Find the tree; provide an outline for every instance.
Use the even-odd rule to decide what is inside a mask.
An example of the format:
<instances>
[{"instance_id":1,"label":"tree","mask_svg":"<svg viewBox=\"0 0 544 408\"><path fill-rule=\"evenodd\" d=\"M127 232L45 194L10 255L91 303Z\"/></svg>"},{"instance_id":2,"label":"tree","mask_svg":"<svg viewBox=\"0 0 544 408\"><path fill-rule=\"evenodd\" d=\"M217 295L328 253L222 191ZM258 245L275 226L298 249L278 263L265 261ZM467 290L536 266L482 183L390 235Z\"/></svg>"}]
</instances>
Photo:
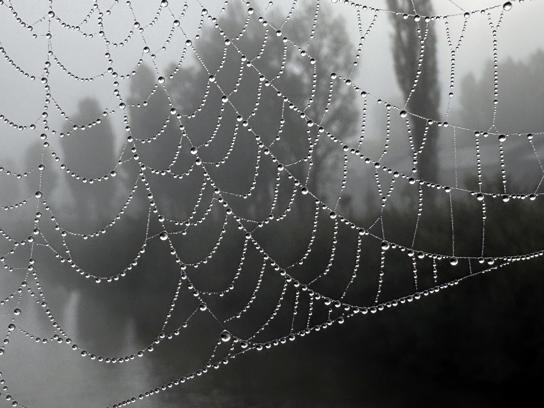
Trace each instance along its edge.
<instances>
[{"instance_id":1,"label":"tree","mask_svg":"<svg viewBox=\"0 0 544 408\"><path fill-rule=\"evenodd\" d=\"M338 167L340 150L323 136L311 154L308 141L317 137L318 126L308 129L306 123L309 117L342 140L348 140L354 133L358 115L354 93L334 82L333 98L327 110L331 73L345 74L352 71L354 58L353 47L341 17L335 17L328 5L321 5L319 18L314 37L310 38L315 8L314 2L306 2L300 15L296 15L285 25L278 23L276 27L282 27L282 36L276 36L275 27L266 29L253 18L235 46L228 46L224 63L225 40L214 28L206 30L194 45L202 62L181 70L169 83L178 110L188 113L201 111L216 118L221 105L222 90L230 94L229 99L236 108L236 113L227 105L222 116L221 130L232 133L238 113L249 118L250 125L266 144L271 144L271 150L282 162L291 163L311 155L313 162L312 168L307 160L291 169L303 183L309 172L308 189L322 197L330 193L330 174ZM233 156L246 158L229 164L229 175L242 185L252 173L247 166L249 157L255 158L255 137L241 129ZM228 38L235 38L243 27L245 16L239 3L231 3L228 10L217 22ZM276 170L262 166L264 188L257 193L257 201L263 203L271 198ZM195 120L188 125L197 143L205 143L212 130L209 121ZM203 152L204 156L220 159L226 150L228 139L215 143ZM277 95L274 87L280 90L298 107L304 109L306 118L289 109ZM314 65L289 43L283 41L283 35L314 58ZM272 143L278 132L282 109L285 122L280 140ZM201 110L199 106L208 85L211 89L205 107ZM272 83L273 87L260 87L261 74ZM315 95L309 104L315 67ZM259 87L263 94L257 106L256 95ZM278 13L270 17L270 21L282 21ZM243 70L241 83L235 88L240 70ZM215 84L208 83L210 74L214 74ZM248 59L241 62L241 56Z\"/></svg>"},{"instance_id":2,"label":"tree","mask_svg":"<svg viewBox=\"0 0 544 408\"><path fill-rule=\"evenodd\" d=\"M544 79L544 51L538 50L523 61L516 61L509 58L500 63L498 69L500 81L495 130L507 134L514 134L538 131L544 127L544 119L542 115L542 104L544 93L536 84L540 84ZM488 61L480 75L469 74L464 77L461 83L460 106L456 113L459 122L470 128L484 130L489 128L493 120L493 100L492 93L494 72L492 62ZM531 145L526 137L509 137L504 146L509 185L523 192L532 189L539 185L542 172L532 147L536 150L538 157L541 157L544 146L543 140L535 135ZM484 175L500 178L499 165L496 155L484 155L482 161ZM498 147L496 137L480 138L481 148L496 152ZM474 149L474 133L464 132L458 142ZM470 169L473 175L474 170Z\"/></svg>"},{"instance_id":3,"label":"tree","mask_svg":"<svg viewBox=\"0 0 544 408\"><path fill-rule=\"evenodd\" d=\"M61 144L64 155L64 162L67 168L77 173L80 178L79 180L65 173L65 179L71 193L79 224L90 226L96 225L97 220L105 219L112 216L111 209L117 186L115 179L91 184L86 181L90 179L107 175L111 172L115 164L116 155L114 131L107 117L94 126L75 130L67 124L63 130L65 136L61 140ZM87 124L100 117L102 112L97 101L91 98L85 98L78 103L78 113L74 115L73 121L78 124Z\"/></svg>"},{"instance_id":4,"label":"tree","mask_svg":"<svg viewBox=\"0 0 544 408\"><path fill-rule=\"evenodd\" d=\"M414 82L418 74L418 61L420 57L420 40L413 18L405 19L400 15L393 13L391 19L394 28L393 37L393 53L395 70L399 86L407 102L406 109L414 114L438 120L439 116L440 92L438 81L438 69L436 51L436 40L434 27L429 24L427 37L424 47L424 57L421 63L421 71L417 85L413 91ZM416 167L421 178L427 180L436 180L437 176L438 164L436 160L437 140L437 129L433 125L428 132L424 150L419 157ZM420 0L412 2L404 0L387 0L388 7L401 13L413 13L423 15L434 15L431 0ZM426 120L412 117L411 121L412 131L417 149L421 145L426 125ZM422 36L427 23L422 19L415 23L419 26Z\"/></svg>"},{"instance_id":5,"label":"tree","mask_svg":"<svg viewBox=\"0 0 544 408\"><path fill-rule=\"evenodd\" d=\"M503 132L538 131L544 126L544 120L541 107L544 94L541 87L534 85L542 83L544 79L544 50L538 50L525 61L516 61L510 58L500 63L498 69L500 81L499 95L500 99L497 108L496 128ZM492 124L492 107L493 65L489 60L479 77L471 73L464 77L461 83L460 119L465 126L486 129ZM518 108L523 105L523 109Z\"/></svg>"}]
</instances>

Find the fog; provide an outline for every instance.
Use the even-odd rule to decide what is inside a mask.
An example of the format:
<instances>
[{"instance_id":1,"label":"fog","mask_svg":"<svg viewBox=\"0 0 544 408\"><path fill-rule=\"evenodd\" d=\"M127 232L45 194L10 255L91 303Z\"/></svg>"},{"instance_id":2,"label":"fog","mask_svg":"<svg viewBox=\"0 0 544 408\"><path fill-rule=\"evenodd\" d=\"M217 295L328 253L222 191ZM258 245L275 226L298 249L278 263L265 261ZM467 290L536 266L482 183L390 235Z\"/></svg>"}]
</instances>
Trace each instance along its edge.
<instances>
[{"instance_id":1,"label":"fog","mask_svg":"<svg viewBox=\"0 0 544 408\"><path fill-rule=\"evenodd\" d=\"M0 405L50 408L108 406L141 395L134 407L343 407L512 406L511 394L539 381L543 357L542 278L538 271L544 233L541 203L542 190L544 45L540 28L544 5L539 0L514 2L510 11L493 1L364 0L365 9L341 2L276 0L271 2L170 1L162 7L150 1L0 1L0 208L0 300L0 331L5 338L0 357ZM444 18L414 22L414 15L429 11ZM497 70L493 65L493 24L501 22L496 32ZM400 7L398 16L388 11L392 4ZM489 13L462 13L490 7ZM418 60L423 36L424 57ZM215 15L221 31L210 23Z\"/></svg>"}]
</instances>

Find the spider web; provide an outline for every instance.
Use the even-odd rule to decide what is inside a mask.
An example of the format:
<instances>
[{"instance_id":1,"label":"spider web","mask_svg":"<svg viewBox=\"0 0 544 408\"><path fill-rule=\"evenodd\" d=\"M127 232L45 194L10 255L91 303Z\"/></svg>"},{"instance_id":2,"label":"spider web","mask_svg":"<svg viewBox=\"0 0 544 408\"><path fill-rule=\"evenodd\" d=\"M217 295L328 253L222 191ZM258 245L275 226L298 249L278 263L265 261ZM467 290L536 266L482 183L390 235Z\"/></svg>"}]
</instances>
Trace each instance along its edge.
<instances>
[{"instance_id":1,"label":"spider web","mask_svg":"<svg viewBox=\"0 0 544 408\"><path fill-rule=\"evenodd\" d=\"M152 355L166 343L177 341L198 320L210 321L213 343L199 367L154 388L122 397L110 407L125 407L206 374L251 351L269 349L370 313L375 313L436 294L473 277L516 263L542 256L543 250L536 248L514 254L488 254L486 226L490 206L524 205L517 212L539 199L544 170L534 142L543 132L501 132L496 126L498 102L493 104L491 127L478 129L448 121L452 97L442 118L427 117L408 110L408 102L419 85L420 65L406 103L394 103L363 88L357 81L356 67L364 62L364 45L378 18L387 17L411 22L419 35L421 64L430 27L445 30L452 56L450 91L455 90L455 54L462 46L463 34L474 18L488 19L493 41L493 100L500 99L497 33L511 8L523 5L507 2L481 9L429 16L418 15L416 11L382 9L352 1L331 1L352 10L361 37L348 72L333 71L311 52L327 34L319 31L325 1L312 2L314 13L306 39L292 38L289 25L305 2L291 1L278 20L274 0L261 7L248 2L162 1L148 21L140 21L137 2L93 2L78 23L64 21L62 8L49 0L45 13L34 22L25 21L12 1L1 1L2 11L27 32L42 50L31 58L41 59L42 71L30 72L2 45L0 50L15 76L43 87L43 110L33 122L18 122L2 112L2 125L41 143L34 165L22 172L3 166L0 174L24 185L33 194L19 201L3 203L3 216L28 218L32 223L24 239L15 238L8 227L1 228L3 268L18 278L15 287L0 303L3 309L10 308L0 359L5 358L15 340L62 347L98 363L123 365ZM157 333L146 346L125 354L105 355L83 345L89 340L75 337L55 313L44 284L56 267L98 289L138 278L147 255L158 253L173 261L170 297ZM98 225L92 215L101 212L99 204L85 209L91 224L76 230L65 225L47 186L52 174L63 174L81 193L87 203L103 184L107 195L127 187L117 213ZM110 120L124 133L114 167L92 172L65 158L61 145ZM82 250L94 251L93 242L115 235L117 226L130 216L138 218L144 233L127 263L114 271L95 270L77 256ZM413 133L414 121L425 122L425 134L436 129L450 143L455 177L451 184L419 175L417 162L426 148L425 139L417 147ZM115 96L95 114L90 107L83 121L67 113L50 80L53 72L71 83L94 86L105 82ZM101 42L106 69L90 75L73 70L53 45L65 30L85 40ZM526 144L539 171L538 182L530 191L516 191L509 181L508 144ZM374 218L364 221L353 215L345 201L355 188L357 171L367 171L377 197ZM427 207L433 209L438 200L445 200L449 239L440 249L419 238ZM465 220L455 218L455 200L469 200L474 206L481 245L477 253L464 253L458 234ZM414 197L415 217L400 237L387 234L388 210L409 193ZM471 159L477 178L474 188L465 187L459 178L456 142L460 134L472 136ZM338 133L331 118L344 98L354 103L360 115L356 136ZM367 119L372 112L383 112L385 122L383 144L376 154L368 151ZM25 327L25 305L29 299L38 305L52 332L46 336ZM200 95L197 103L173 94L179 77L196 70ZM501 191L486 188L483 158L491 153L499 171ZM218 61L208 61L199 45L211 33L222 43ZM2 395L13 406L25 406L26 397L9 392L9 372L1 368ZM297 68L309 72L305 95L291 95L288 81L299 78ZM236 33L224 25L223 17L235 2L243 13ZM146 66L153 76L150 89L130 92L130 85ZM158 125L155 134L137 134L147 119L137 119L150 110ZM122 35L112 37L105 25L113 18L129 27ZM154 46L147 33L160 26L168 28L161 45ZM169 209L163 203L176 196L187 196L188 207ZM333 174L330 188L322 189L317 175L322 168ZM404 143L408 148L401 162L391 156L394 143ZM244 49L244 38L259 38L257 49ZM233 79L222 74L232 62L239 68ZM131 58L114 56L131 47L138 50ZM167 140L169 145L153 158L153 147ZM239 94L253 94L253 105L245 106ZM244 144L251 157L236 155L240 144ZM270 117L275 129L261 126L264 117ZM273 58L277 65L274 73L264 61ZM164 69L163 57L178 62ZM390 274L396 276L397 284L387 282ZM452 32L454 27L460 29L457 39ZM235 261L222 265L216 259ZM241 191L239 179L248 183ZM189 21L196 12L200 20Z\"/></svg>"}]
</instances>

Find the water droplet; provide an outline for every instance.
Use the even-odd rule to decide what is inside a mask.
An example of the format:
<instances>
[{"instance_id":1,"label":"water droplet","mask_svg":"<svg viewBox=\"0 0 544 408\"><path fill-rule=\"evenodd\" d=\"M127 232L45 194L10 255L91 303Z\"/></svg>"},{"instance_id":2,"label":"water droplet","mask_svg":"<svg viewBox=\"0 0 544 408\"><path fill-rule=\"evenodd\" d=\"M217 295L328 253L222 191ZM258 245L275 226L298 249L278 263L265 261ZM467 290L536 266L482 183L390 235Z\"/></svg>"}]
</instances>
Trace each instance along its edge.
<instances>
[{"instance_id":1,"label":"water droplet","mask_svg":"<svg viewBox=\"0 0 544 408\"><path fill-rule=\"evenodd\" d=\"M222 332L220 336L222 342L228 342L230 341L232 337L230 333L231 332L225 331Z\"/></svg>"},{"instance_id":2,"label":"water droplet","mask_svg":"<svg viewBox=\"0 0 544 408\"><path fill-rule=\"evenodd\" d=\"M162 241L166 241L168 238L168 234L164 231L162 232L161 232L159 236Z\"/></svg>"},{"instance_id":3,"label":"water droplet","mask_svg":"<svg viewBox=\"0 0 544 408\"><path fill-rule=\"evenodd\" d=\"M512 9L512 5L513 6L511 1L508 1L503 4L503 9L506 11L508 11Z\"/></svg>"}]
</instances>

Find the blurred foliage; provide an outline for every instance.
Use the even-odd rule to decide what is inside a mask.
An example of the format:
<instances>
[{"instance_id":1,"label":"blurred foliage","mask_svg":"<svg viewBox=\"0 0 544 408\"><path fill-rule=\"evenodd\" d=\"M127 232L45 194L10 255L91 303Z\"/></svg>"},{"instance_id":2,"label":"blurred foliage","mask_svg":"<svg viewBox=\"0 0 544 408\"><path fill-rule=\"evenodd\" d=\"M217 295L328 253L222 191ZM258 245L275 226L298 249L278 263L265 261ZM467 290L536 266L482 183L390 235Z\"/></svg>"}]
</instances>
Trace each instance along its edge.
<instances>
[{"instance_id":1,"label":"blurred foliage","mask_svg":"<svg viewBox=\"0 0 544 408\"><path fill-rule=\"evenodd\" d=\"M439 118L440 90L438 79L438 66L435 27L422 19L416 23L411 19L400 18L400 14L392 13L390 19L393 25L393 53L394 65L398 83L405 99L405 109L413 114L428 118ZM416 150L424 145L416 167L421 178L427 180L436 180L439 167L437 160L437 142L438 132L435 126L429 127L426 120L411 115L410 119ZM415 13L419 15L434 15L434 9L430 0L415 0L411 2L400 0L387 0L388 9L397 10L401 13Z\"/></svg>"}]
</instances>

